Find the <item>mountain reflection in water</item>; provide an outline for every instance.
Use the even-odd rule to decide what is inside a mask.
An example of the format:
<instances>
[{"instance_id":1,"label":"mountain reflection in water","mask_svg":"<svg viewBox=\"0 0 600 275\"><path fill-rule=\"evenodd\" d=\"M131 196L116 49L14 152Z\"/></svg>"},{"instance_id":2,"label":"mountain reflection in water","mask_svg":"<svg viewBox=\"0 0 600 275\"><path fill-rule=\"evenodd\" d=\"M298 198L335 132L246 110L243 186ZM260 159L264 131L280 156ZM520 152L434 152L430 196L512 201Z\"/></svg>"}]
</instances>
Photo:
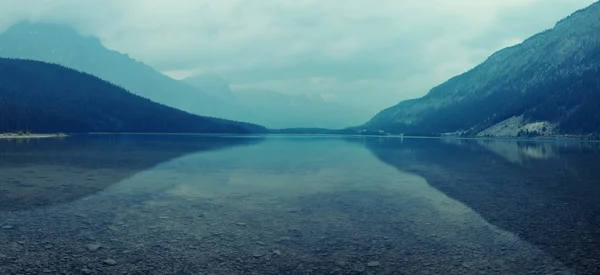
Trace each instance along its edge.
<instances>
[{"instance_id":1,"label":"mountain reflection in water","mask_svg":"<svg viewBox=\"0 0 600 275\"><path fill-rule=\"evenodd\" d=\"M255 143L258 139L230 138L199 136L124 135L100 135L96 136L77 136L66 138L0 140L0 211L28 209L73 201L100 191L137 173L172 159L196 152L214 150L234 146Z\"/></svg>"},{"instance_id":2,"label":"mountain reflection in water","mask_svg":"<svg viewBox=\"0 0 600 275\"><path fill-rule=\"evenodd\" d=\"M41 273L62 274L471 274L597 274L598 233L597 172L597 145L473 140L407 139L368 137L308 136L228 137L146 136L84 136L61 140L4 145L2 153L2 189L14 199L11 204L3 201L0 213L0 274Z\"/></svg>"},{"instance_id":3,"label":"mountain reflection in water","mask_svg":"<svg viewBox=\"0 0 600 275\"><path fill-rule=\"evenodd\" d=\"M520 237L550 253L582 274L600 274L600 189L600 143L565 141L468 140L460 139L366 139L362 142L382 161L402 171L413 173L426 179L430 185L471 208L491 223Z\"/></svg>"}]
</instances>

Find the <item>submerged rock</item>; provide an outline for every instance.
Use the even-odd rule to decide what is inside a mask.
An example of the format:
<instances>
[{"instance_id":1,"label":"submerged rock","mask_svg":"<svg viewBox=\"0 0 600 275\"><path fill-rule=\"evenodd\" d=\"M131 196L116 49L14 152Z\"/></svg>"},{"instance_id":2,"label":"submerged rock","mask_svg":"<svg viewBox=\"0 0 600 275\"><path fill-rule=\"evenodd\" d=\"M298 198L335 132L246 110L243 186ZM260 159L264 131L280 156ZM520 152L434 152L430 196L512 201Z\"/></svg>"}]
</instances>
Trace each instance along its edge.
<instances>
[{"instance_id":1,"label":"submerged rock","mask_svg":"<svg viewBox=\"0 0 600 275\"><path fill-rule=\"evenodd\" d=\"M346 266L348 264L344 261L342 260L338 260L333 263L337 266L342 267Z\"/></svg>"},{"instance_id":2,"label":"submerged rock","mask_svg":"<svg viewBox=\"0 0 600 275\"><path fill-rule=\"evenodd\" d=\"M115 232L120 230L115 226L107 226L107 230L108 229L112 231L116 231Z\"/></svg>"},{"instance_id":3,"label":"submerged rock","mask_svg":"<svg viewBox=\"0 0 600 275\"><path fill-rule=\"evenodd\" d=\"M118 264L118 262L116 260L112 259L107 259L102 262L107 265L114 266Z\"/></svg>"},{"instance_id":4,"label":"submerged rock","mask_svg":"<svg viewBox=\"0 0 600 275\"><path fill-rule=\"evenodd\" d=\"M101 247L101 245L95 244L90 244L85 247L88 249L88 250L93 252L99 250Z\"/></svg>"},{"instance_id":5,"label":"submerged rock","mask_svg":"<svg viewBox=\"0 0 600 275\"><path fill-rule=\"evenodd\" d=\"M282 238L275 239L274 242L278 243L286 241L290 241L293 239L290 237L280 237Z\"/></svg>"},{"instance_id":6,"label":"submerged rock","mask_svg":"<svg viewBox=\"0 0 600 275\"><path fill-rule=\"evenodd\" d=\"M378 261L370 261L372 262L368 262L367 265L369 267L377 267L381 265L382 264Z\"/></svg>"}]
</instances>

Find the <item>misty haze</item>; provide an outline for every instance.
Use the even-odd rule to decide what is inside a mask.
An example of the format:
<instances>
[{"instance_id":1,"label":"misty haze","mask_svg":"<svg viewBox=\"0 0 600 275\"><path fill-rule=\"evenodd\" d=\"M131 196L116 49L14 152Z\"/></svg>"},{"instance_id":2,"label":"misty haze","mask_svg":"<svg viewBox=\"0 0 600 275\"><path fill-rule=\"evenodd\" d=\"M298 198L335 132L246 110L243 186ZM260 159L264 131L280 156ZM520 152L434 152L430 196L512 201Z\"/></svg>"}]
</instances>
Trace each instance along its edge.
<instances>
[{"instance_id":1,"label":"misty haze","mask_svg":"<svg viewBox=\"0 0 600 275\"><path fill-rule=\"evenodd\" d=\"M0 9L0 274L600 274L600 31L600 1L582 0L337 1L147 0L1 0Z\"/></svg>"}]
</instances>

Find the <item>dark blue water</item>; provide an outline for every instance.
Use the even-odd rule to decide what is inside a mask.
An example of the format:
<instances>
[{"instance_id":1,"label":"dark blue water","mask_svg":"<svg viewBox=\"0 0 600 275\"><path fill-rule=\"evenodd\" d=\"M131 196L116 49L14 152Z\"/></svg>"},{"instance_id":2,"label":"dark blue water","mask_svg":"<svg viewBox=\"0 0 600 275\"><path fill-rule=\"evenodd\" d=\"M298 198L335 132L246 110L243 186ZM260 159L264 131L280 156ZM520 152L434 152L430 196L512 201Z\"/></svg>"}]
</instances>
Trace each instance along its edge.
<instances>
[{"instance_id":1,"label":"dark blue water","mask_svg":"<svg viewBox=\"0 0 600 275\"><path fill-rule=\"evenodd\" d=\"M337 137L276 137L158 136L115 136L108 135L32 140L0 140L0 274L515 274L600 274L600 150L598 144L574 142L544 142Z\"/></svg>"}]
</instances>

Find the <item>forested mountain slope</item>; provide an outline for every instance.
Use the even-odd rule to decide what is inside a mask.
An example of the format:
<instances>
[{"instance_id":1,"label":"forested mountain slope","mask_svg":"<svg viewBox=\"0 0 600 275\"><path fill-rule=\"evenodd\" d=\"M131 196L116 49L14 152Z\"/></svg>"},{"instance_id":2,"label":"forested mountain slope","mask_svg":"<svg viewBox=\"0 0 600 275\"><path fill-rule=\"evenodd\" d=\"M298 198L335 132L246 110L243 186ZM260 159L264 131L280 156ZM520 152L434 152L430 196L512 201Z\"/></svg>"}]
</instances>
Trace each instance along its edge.
<instances>
[{"instance_id":1,"label":"forested mountain slope","mask_svg":"<svg viewBox=\"0 0 600 275\"><path fill-rule=\"evenodd\" d=\"M69 133L96 132L153 132L176 133L249 133L266 131L262 126L194 115L156 103L136 95L99 78L58 65L29 60L5 59L1 58L0 63L0 132L28 131L42 133L64 132Z\"/></svg>"},{"instance_id":2,"label":"forested mountain slope","mask_svg":"<svg viewBox=\"0 0 600 275\"><path fill-rule=\"evenodd\" d=\"M23 22L14 25L0 35L0 57L9 58L30 59L58 64L94 75L124 88L133 93L163 104L186 111L201 115L230 118L238 111L228 103L184 82L173 79L159 72L147 65L119 52L107 49L97 37L84 37L68 26L40 23Z\"/></svg>"},{"instance_id":3,"label":"forested mountain slope","mask_svg":"<svg viewBox=\"0 0 600 275\"><path fill-rule=\"evenodd\" d=\"M562 20L552 29L540 33L515 46L504 49L494 54L477 67L434 88L422 98L404 101L379 113L370 121L357 129L416 135L435 135L446 134L477 136L586 135L600 133L600 60L600 3L596 3L585 9L581 10Z\"/></svg>"}]
</instances>

